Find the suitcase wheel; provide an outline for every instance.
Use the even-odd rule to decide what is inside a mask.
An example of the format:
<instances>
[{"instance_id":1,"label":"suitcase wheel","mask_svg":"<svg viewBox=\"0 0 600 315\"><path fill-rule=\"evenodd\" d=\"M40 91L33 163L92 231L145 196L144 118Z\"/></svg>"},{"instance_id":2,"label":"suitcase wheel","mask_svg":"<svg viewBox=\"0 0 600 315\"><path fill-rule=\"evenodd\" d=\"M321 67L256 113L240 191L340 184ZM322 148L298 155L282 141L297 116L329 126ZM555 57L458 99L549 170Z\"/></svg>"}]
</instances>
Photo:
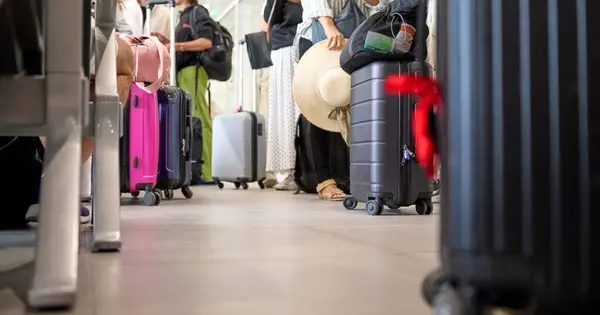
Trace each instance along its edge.
<instances>
[{"instance_id":1,"label":"suitcase wheel","mask_svg":"<svg viewBox=\"0 0 600 315\"><path fill-rule=\"evenodd\" d=\"M249 187L247 183L241 183L242 189L247 190Z\"/></svg>"},{"instance_id":2,"label":"suitcase wheel","mask_svg":"<svg viewBox=\"0 0 600 315\"><path fill-rule=\"evenodd\" d=\"M381 214L383 210L383 206L376 200L368 200L366 204L366 212L370 215L379 215Z\"/></svg>"},{"instance_id":3,"label":"suitcase wheel","mask_svg":"<svg viewBox=\"0 0 600 315\"><path fill-rule=\"evenodd\" d=\"M431 199L419 199L415 204L416 212L420 215L428 215L432 214L433 210L433 205L431 201Z\"/></svg>"},{"instance_id":4,"label":"suitcase wheel","mask_svg":"<svg viewBox=\"0 0 600 315\"><path fill-rule=\"evenodd\" d=\"M444 284L436 295L433 300L433 304L434 314L439 315L443 314L446 315L462 315L467 314L480 315L485 314L480 310L473 309L468 312L465 312L468 308L466 304L462 299L458 291L449 284Z\"/></svg>"},{"instance_id":5,"label":"suitcase wheel","mask_svg":"<svg viewBox=\"0 0 600 315\"><path fill-rule=\"evenodd\" d=\"M134 198L138 198L140 194L139 191L133 191L135 192L131 192L131 196Z\"/></svg>"},{"instance_id":6,"label":"suitcase wheel","mask_svg":"<svg viewBox=\"0 0 600 315\"><path fill-rule=\"evenodd\" d=\"M258 184L261 190L264 189L265 189L265 185L263 181L264 180L260 180L259 182L258 180Z\"/></svg>"},{"instance_id":7,"label":"suitcase wheel","mask_svg":"<svg viewBox=\"0 0 600 315\"><path fill-rule=\"evenodd\" d=\"M164 195L164 196L166 200L170 200L174 198L174 193L173 189L166 189L163 191Z\"/></svg>"},{"instance_id":8,"label":"suitcase wheel","mask_svg":"<svg viewBox=\"0 0 600 315\"><path fill-rule=\"evenodd\" d=\"M421 288L421 293L423 298L429 305L433 306L435 298L439 294L442 287L448 283L448 279L447 278L441 269L438 269L429 273L425 278L422 283Z\"/></svg>"},{"instance_id":9,"label":"suitcase wheel","mask_svg":"<svg viewBox=\"0 0 600 315\"><path fill-rule=\"evenodd\" d=\"M185 198L187 199L191 199L193 196L193 191L189 188L191 187L188 186L181 188L181 191Z\"/></svg>"},{"instance_id":10,"label":"suitcase wheel","mask_svg":"<svg viewBox=\"0 0 600 315\"><path fill-rule=\"evenodd\" d=\"M241 185L241 183L239 182L235 182L234 184L236 189L239 189Z\"/></svg>"},{"instance_id":11,"label":"suitcase wheel","mask_svg":"<svg viewBox=\"0 0 600 315\"><path fill-rule=\"evenodd\" d=\"M215 182L219 189L223 189L224 188L224 184L218 180L215 179Z\"/></svg>"},{"instance_id":12,"label":"suitcase wheel","mask_svg":"<svg viewBox=\"0 0 600 315\"><path fill-rule=\"evenodd\" d=\"M144 204L148 206L156 206L160 204L161 200L161 196L160 192L156 191L147 191L144 196Z\"/></svg>"},{"instance_id":13,"label":"suitcase wheel","mask_svg":"<svg viewBox=\"0 0 600 315\"><path fill-rule=\"evenodd\" d=\"M427 303L433 307L434 315L488 315L492 314L491 309L486 307L486 304L479 294L474 294L474 288L470 287L458 287L453 284L445 273L440 268L427 275L422 284L422 294ZM521 313L508 312L509 315L515 315Z\"/></svg>"},{"instance_id":14,"label":"suitcase wheel","mask_svg":"<svg viewBox=\"0 0 600 315\"><path fill-rule=\"evenodd\" d=\"M353 210L357 207L358 203L358 202L352 195L348 195L343 201L343 206L348 210Z\"/></svg>"}]
</instances>

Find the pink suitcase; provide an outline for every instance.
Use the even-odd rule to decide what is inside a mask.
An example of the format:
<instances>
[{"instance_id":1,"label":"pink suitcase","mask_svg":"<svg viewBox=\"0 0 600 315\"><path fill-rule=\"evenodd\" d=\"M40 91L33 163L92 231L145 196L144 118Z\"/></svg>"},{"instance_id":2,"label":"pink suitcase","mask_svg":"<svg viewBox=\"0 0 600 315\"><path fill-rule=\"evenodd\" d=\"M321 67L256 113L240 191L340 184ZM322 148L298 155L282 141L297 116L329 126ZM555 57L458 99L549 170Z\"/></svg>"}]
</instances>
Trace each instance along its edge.
<instances>
[{"instance_id":1,"label":"pink suitcase","mask_svg":"<svg viewBox=\"0 0 600 315\"><path fill-rule=\"evenodd\" d=\"M159 205L161 199L160 193L154 190L157 179L159 151L159 133L158 102L156 92L150 93L141 88L134 82L131 86L130 99L124 110L124 123L121 152L121 191L131 193L134 197L138 196L140 191L145 191L144 203L149 206Z\"/></svg>"}]
</instances>

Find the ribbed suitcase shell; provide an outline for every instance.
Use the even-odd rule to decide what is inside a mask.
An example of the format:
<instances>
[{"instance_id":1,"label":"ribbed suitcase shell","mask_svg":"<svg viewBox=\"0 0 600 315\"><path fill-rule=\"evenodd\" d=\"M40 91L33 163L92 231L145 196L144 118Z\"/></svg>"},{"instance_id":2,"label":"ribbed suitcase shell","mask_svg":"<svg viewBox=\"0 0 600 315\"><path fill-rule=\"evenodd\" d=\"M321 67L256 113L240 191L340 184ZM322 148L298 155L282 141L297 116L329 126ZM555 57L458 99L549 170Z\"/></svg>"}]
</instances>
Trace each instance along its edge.
<instances>
[{"instance_id":1,"label":"ribbed suitcase shell","mask_svg":"<svg viewBox=\"0 0 600 315\"><path fill-rule=\"evenodd\" d=\"M125 172L122 176L121 191L126 192L149 191L156 185L158 169L159 141L159 127L157 94L147 92L134 83L131 86L129 103L125 107L126 117L123 119L129 122L125 124L125 130L122 139L127 142L126 146L122 146L123 151L122 162Z\"/></svg>"},{"instance_id":2,"label":"ribbed suitcase shell","mask_svg":"<svg viewBox=\"0 0 600 315\"><path fill-rule=\"evenodd\" d=\"M593 196L600 196L600 121L600 89L589 79L600 72L600 1L516 0L439 0L438 43L439 54L437 71L445 101L442 135L443 150L442 269L463 288L470 286L477 292L495 292L494 298L488 304L520 304L518 300L508 298L509 293L517 293L539 312L556 314L600 301L600 269L600 212L593 210ZM473 291L462 290L463 296L473 296Z\"/></svg>"},{"instance_id":3,"label":"ribbed suitcase shell","mask_svg":"<svg viewBox=\"0 0 600 315\"><path fill-rule=\"evenodd\" d=\"M244 183L258 181L261 188L266 172L266 130L265 119L262 115L252 112L242 111L244 112L229 114L224 114L216 116L213 121L213 130L212 173L213 177L217 183L225 182Z\"/></svg>"},{"instance_id":4,"label":"ribbed suitcase shell","mask_svg":"<svg viewBox=\"0 0 600 315\"><path fill-rule=\"evenodd\" d=\"M371 199L377 200L379 205L395 208L413 205L420 200L425 201L431 208L431 186L422 168L414 159L414 152L415 143L412 134L412 113L415 103L414 97L405 95L389 95L384 92L384 80L388 75L400 73L419 73L419 63L375 62L358 70L351 75L351 100L350 187L352 195L357 201L366 202Z\"/></svg>"},{"instance_id":5,"label":"ribbed suitcase shell","mask_svg":"<svg viewBox=\"0 0 600 315\"><path fill-rule=\"evenodd\" d=\"M157 189L177 189L189 186L191 182L191 154L192 146L197 145L193 142L192 135L191 122L192 120L191 95L179 88L171 86L162 86L157 93L159 107L160 141L159 170L157 184Z\"/></svg>"}]
</instances>

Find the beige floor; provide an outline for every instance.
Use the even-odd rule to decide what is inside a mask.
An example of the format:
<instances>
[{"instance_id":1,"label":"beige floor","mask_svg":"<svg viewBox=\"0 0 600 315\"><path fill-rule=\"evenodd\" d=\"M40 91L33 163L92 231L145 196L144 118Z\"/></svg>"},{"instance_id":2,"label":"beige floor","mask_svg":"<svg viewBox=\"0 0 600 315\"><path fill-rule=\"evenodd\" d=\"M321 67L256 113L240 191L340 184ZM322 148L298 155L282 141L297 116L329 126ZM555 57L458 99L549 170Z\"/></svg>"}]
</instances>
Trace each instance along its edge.
<instances>
[{"instance_id":1,"label":"beige floor","mask_svg":"<svg viewBox=\"0 0 600 315\"><path fill-rule=\"evenodd\" d=\"M92 254L82 250L80 262L80 282L77 306L68 314L127 315L351 315L431 314L419 296L419 287L423 276L437 264L436 250L438 215L418 216L409 208L377 217L368 216L362 211L346 211L340 204L317 201L314 195L295 195L285 192L250 190L235 190L230 186L221 191L214 187L196 187L193 200L174 200L153 208L136 205L122 206L123 248L119 254ZM20 297L25 292L31 269L32 248L28 247L32 238L30 234L0 233L0 239L20 240L20 247L0 247L0 315L26 315Z\"/></svg>"}]
</instances>

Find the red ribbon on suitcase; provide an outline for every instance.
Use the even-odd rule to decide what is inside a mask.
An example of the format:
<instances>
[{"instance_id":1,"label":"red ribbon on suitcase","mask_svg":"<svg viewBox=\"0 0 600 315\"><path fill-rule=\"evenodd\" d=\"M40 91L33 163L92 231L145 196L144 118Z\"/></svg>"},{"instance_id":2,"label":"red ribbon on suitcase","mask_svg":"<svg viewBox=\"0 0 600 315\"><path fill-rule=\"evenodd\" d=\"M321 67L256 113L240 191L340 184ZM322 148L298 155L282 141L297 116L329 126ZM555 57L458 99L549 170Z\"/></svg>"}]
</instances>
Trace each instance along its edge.
<instances>
[{"instance_id":1,"label":"red ribbon on suitcase","mask_svg":"<svg viewBox=\"0 0 600 315\"><path fill-rule=\"evenodd\" d=\"M413 131L415 139L415 153L417 160L425 169L428 177L433 178L435 174L435 158L439 151L438 145L436 142L437 137L433 134L435 129L430 118L430 113L435 112L440 108L442 101L437 82L434 77L419 75L409 74L391 75L386 79L385 86L386 92L392 94L411 94L416 96L418 100L413 113Z\"/></svg>"}]
</instances>

